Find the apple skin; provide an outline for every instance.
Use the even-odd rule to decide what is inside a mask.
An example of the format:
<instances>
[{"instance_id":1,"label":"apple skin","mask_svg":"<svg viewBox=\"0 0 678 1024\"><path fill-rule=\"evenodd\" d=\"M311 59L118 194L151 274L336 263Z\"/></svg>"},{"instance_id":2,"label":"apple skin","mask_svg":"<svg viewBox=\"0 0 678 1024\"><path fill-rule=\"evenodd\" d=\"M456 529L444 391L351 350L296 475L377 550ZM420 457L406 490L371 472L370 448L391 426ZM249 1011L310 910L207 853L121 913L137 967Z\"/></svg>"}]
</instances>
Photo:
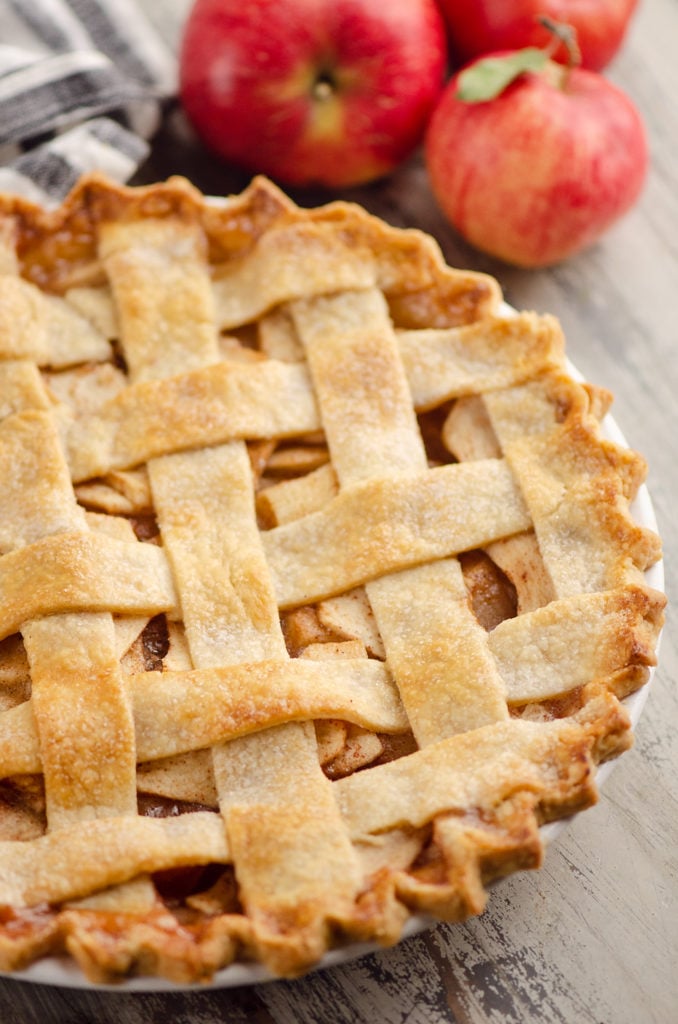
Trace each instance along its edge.
<instances>
[{"instance_id":1,"label":"apple skin","mask_svg":"<svg viewBox=\"0 0 678 1024\"><path fill-rule=\"evenodd\" d=\"M627 96L597 73L575 68L569 71L565 89L554 83L552 73L524 73L494 99L472 104L457 99L458 74L450 81L428 127L425 151L431 187L441 208L458 233L478 249L519 267L542 267L557 263L590 245L636 202L647 174L648 154L644 127L640 114ZM548 70L562 76L566 70L549 61Z\"/></svg>"},{"instance_id":2,"label":"apple skin","mask_svg":"<svg viewBox=\"0 0 678 1024\"><path fill-rule=\"evenodd\" d=\"M571 25L576 29L581 55L581 66L590 70L600 70L607 65L622 45L627 28L639 0L474 0L473 4L465 0L437 0L447 23L452 51L458 61L464 63L479 55L495 51L517 49L528 46L543 47L549 40L549 34L537 21L538 15L545 15L554 21ZM556 59L567 63L567 54L563 51L554 55Z\"/></svg>"},{"instance_id":3,"label":"apple skin","mask_svg":"<svg viewBox=\"0 0 678 1024\"><path fill-rule=\"evenodd\" d=\"M390 4L380 0L197 0L185 26L180 55L180 96L185 111L205 144L223 158L291 185L321 184L333 188L360 184L385 175L408 156L422 138L431 113L443 89L447 57L446 27L434 0L411 0Z\"/></svg>"}]
</instances>

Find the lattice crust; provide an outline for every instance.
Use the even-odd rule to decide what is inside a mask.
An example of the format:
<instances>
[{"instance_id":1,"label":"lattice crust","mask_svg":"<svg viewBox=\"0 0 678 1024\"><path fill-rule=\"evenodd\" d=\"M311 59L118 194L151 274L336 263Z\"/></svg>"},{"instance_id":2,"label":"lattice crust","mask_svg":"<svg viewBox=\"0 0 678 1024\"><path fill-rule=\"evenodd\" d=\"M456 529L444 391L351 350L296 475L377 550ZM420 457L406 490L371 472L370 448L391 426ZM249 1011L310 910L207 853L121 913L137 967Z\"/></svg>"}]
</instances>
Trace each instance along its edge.
<instances>
[{"instance_id":1,"label":"lattice crust","mask_svg":"<svg viewBox=\"0 0 678 1024\"><path fill-rule=\"evenodd\" d=\"M632 521L628 506L645 474L642 458L603 439L599 425L611 396L566 374L560 326L548 315L499 316L496 281L445 267L433 241L418 232L396 230L345 203L302 211L262 178L240 196L214 206L181 179L134 191L90 177L56 211L44 212L18 199L0 197L0 890L0 966L13 970L45 954L69 952L93 980L155 972L180 981L205 979L235 959L257 959L281 976L303 973L331 946L358 939L394 943L412 911L456 921L484 909L488 881L542 860L539 825L595 801L594 765L627 749L631 737L622 698L645 682L654 657L664 598L646 586L643 573L660 555L658 538Z\"/></svg>"}]
</instances>

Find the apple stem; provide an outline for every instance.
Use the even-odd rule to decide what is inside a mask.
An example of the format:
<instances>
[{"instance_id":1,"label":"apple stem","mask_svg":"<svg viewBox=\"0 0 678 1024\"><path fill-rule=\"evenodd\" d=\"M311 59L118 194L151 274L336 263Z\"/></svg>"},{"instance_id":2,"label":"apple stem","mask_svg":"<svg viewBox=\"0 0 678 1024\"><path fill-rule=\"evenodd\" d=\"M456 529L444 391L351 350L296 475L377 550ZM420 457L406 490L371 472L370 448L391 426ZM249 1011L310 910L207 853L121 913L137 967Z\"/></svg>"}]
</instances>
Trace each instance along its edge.
<instances>
[{"instance_id":1,"label":"apple stem","mask_svg":"<svg viewBox=\"0 0 678 1024\"><path fill-rule=\"evenodd\" d=\"M566 88L569 73L572 69L581 65L582 58L575 27L569 24L558 22L545 15L539 15L537 21L552 35L545 51L552 58L561 45L565 48L568 57L562 84L562 88Z\"/></svg>"},{"instance_id":2,"label":"apple stem","mask_svg":"<svg viewBox=\"0 0 678 1024\"><path fill-rule=\"evenodd\" d=\"M313 98L319 101L324 101L329 99L335 92L335 86L333 80L327 75L323 74L318 77L314 83L313 88Z\"/></svg>"},{"instance_id":3,"label":"apple stem","mask_svg":"<svg viewBox=\"0 0 678 1024\"><path fill-rule=\"evenodd\" d=\"M581 55L575 28L570 25L557 22L545 16L540 16L538 20L552 35L544 48L528 47L504 54L490 55L470 64L459 73L456 96L463 102L470 103L486 102L496 98L514 81L523 74L530 72L543 75L554 88L566 91L571 70L581 64ZM552 58L560 45L566 46L568 61L565 66Z\"/></svg>"}]
</instances>

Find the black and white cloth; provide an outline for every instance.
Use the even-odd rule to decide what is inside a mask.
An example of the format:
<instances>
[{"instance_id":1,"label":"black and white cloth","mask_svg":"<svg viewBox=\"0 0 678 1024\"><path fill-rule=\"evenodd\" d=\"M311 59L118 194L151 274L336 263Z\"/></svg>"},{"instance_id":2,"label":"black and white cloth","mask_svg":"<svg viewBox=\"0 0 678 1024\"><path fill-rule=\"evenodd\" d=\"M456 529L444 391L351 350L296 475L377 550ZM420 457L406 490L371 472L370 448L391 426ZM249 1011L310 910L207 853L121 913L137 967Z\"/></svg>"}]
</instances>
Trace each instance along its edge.
<instances>
[{"instance_id":1,"label":"black and white cloth","mask_svg":"<svg viewBox=\"0 0 678 1024\"><path fill-rule=\"evenodd\" d=\"M158 127L164 105L177 93L176 42L189 5L188 0L0 0L0 190L20 193L41 202L59 201L84 171L99 170L121 182L129 179L149 152L148 141Z\"/></svg>"}]
</instances>

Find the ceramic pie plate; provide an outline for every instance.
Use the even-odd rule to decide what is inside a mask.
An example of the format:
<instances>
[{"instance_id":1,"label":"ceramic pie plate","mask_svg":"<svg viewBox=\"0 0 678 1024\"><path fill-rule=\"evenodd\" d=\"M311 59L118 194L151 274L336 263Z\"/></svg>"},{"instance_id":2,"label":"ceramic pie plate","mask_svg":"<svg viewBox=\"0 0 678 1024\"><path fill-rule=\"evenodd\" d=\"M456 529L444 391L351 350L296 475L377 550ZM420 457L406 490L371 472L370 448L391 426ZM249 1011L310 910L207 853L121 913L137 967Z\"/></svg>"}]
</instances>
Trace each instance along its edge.
<instances>
[{"instance_id":1,"label":"ceramic pie plate","mask_svg":"<svg viewBox=\"0 0 678 1024\"><path fill-rule=\"evenodd\" d=\"M134 992L204 990L252 985L276 979L260 964L235 963L216 973L212 981L206 986L200 983L183 985L155 977L133 977L111 985L95 984L87 979L74 962L64 957L48 957L34 963L24 970L10 973L0 972L0 976L30 983L105 991ZM375 943L352 943L328 952L312 970L318 970L347 962L384 948ZM657 523L651 498L647 487L643 484L631 506L631 512L638 524L657 532ZM647 684L624 700L635 731L647 699L654 674L652 670ZM401 941L436 924L433 919L419 915L410 918L403 930ZM628 443L613 417L607 415L603 422L603 436L627 448ZM664 592L663 562L659 561L644 574L649 587ZM541 833L545 844L550 844L567 827L568 819L562 819L542 827ZM617 763L613 760L604 764L597 772L597 784L602 787ZM584 379L581 373L568 360L568 371L578 380ZM516 311L504 304L500 312L509 316Z\"/></svg>"}]
</instances>

